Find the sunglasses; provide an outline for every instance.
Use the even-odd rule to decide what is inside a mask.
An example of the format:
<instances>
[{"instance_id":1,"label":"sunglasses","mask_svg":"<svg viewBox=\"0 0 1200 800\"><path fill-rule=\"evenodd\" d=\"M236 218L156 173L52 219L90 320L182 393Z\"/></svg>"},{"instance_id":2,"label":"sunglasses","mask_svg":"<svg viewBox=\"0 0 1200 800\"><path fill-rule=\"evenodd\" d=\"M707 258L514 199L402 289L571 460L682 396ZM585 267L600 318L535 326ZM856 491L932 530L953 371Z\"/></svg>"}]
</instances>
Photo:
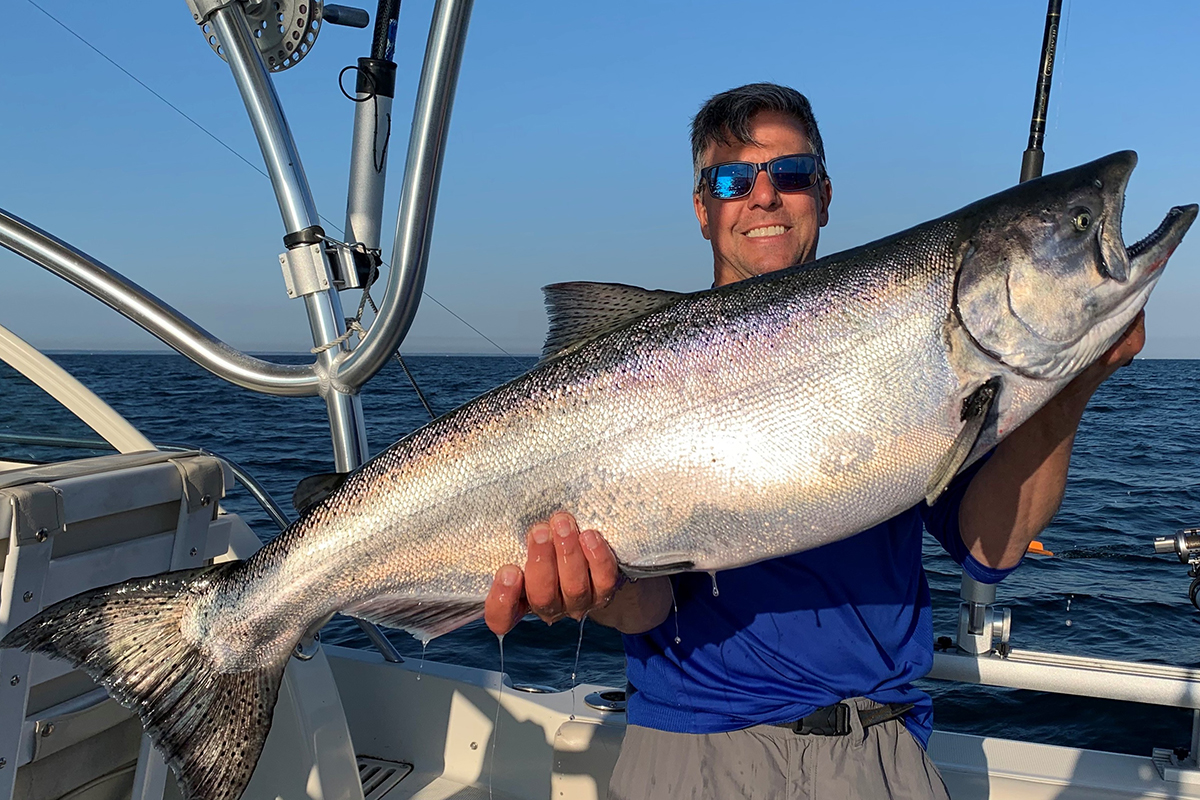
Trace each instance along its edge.
<instances>
[{"instance_id":1,"label":"sunglasses","mask_svg":"<svg viewBox=\"0 0 1200 800\"><path fill-rule=\"evenodd\" d=\"M744 162L729 162L706 167L700 171L701 187L707 183L711 197L724 200L740 198L750 193L760 171L766 171L772 185L779 191L785 193L801 192L815 186L820 176L821 166L819 157L813 154L802 153L781 156L762 163Z\"/></svg>"}]
</instances>

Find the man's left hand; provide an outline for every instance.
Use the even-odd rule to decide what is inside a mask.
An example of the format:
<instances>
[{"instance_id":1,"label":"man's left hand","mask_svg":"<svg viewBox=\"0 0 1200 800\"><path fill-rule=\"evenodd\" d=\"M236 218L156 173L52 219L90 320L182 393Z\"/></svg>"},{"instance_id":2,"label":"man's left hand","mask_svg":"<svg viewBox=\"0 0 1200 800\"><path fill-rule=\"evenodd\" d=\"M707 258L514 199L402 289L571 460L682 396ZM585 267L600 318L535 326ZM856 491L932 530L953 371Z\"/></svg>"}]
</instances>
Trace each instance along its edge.
<instances>
[{"instance_id":1,"label":"man's left hand","mask_svg":"<svg viewBox=\"0 0 1200 800\"><path fill-rule=\"evenodd\" d=\"M1130 365L1137 354L1143 349L1145 342L1145 314L1143 310L1136 316L1131 324L1113 346L1068 385L1062 394L1069 397L1084 393L1082 399L1085 404L1095 390L1119 368Z\"/></svg>"},{"instance_id":2,"label":"man's left hand","mask_svg":"<svg viewBox=\"0 0 1200 800\"><path fill-rule=\"evenodd\" d=\"M1046 527L1061 503L1075 434L1087 403L1100 385L1121 367L1129 364L1145 343L1144 314L1140 312L1115 344L1067 385L1064 389L1005 439L969 485L959 509L960 535L975 559L994 569L1008 569L1019 563L1032 539Z\"/></svg>"}]
</instances>

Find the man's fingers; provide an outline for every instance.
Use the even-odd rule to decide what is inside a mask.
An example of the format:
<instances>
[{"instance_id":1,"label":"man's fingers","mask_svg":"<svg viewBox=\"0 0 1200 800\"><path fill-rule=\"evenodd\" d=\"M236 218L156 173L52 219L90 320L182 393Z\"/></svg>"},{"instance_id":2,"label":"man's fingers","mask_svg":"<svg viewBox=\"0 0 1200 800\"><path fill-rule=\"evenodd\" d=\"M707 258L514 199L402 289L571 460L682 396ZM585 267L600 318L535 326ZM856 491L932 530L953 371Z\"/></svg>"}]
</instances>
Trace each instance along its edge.
<instances>
[{"instance_id":1,"label":"man's fingers","mask_svg":"<svg viewBox=\"0 0 1200 800\"><path fill-rule=\"evenodd\" d=\"M550 523L554 533L553 540L556 553L558 577L564 613L578 620L592 608L592 591L589 564L579 540L579 531L572 515L565 513L558 513L551 517Z\"/></svg>"},{"instance_id":2,"label":"man's fingers","mask_svg":"<svg viewBox=\"0 0 1200 800\"><path fill-rule=\"evenodd\" d=\"M601 607L607 605L611 600L619 581L619 569L616 557L597 531L588 530L580 533L579 537L583 552L587 560L591 580L594 606Z\"/></svg>"},{"instance_id":3,"label":"man's fingers","mask_svg":"<svg viewBox=\"0 0 1200 800\"><path fill-rule=\"evenodd\" d=\"M1124 360L1121 366L1127 366L1132 363L1133 359L1144 347L1146 338L1145 327L1145 312L1141 311L1126 332L1122 340Z\"/></svg>"},{"instance_id":4,"label":"man's fingers","mask_svg":"<svg viewBox=\"0 0 1200 800\"><path fill-rule=\"evenodd\" d=\"M525 594L531 610L546 622L552 622L561 617L563 613L563 601L559 586L559 578L556 553L551 526L547 523L537 523L530 528L527 535L528 558L525 571Z\"/></svg>"},{"instance_id":5,"label":"man's fingers","mask_svg":"<svg viewBox=\"0 0 1200 800\"><path fill-rule=\"evenodd\" d=\"M1142 349L1145 343L1145 318L1143 310L1134 319L1117 341L1101 359L1104 364L1116 366L1127 366Z\"/></svg>"},{"instance_id":6,"label":"man's fingers","mask_svg":"<svg viewBox=\"0 0 1200 800\"><path fill-rule=\"evenodd\" d=\"M527 606L523 597L523 577L519 568L513 565L506 565L498 570L485 601L485 623L496 635L505 635L525 615Z\"/></svg>"}]
</instances>

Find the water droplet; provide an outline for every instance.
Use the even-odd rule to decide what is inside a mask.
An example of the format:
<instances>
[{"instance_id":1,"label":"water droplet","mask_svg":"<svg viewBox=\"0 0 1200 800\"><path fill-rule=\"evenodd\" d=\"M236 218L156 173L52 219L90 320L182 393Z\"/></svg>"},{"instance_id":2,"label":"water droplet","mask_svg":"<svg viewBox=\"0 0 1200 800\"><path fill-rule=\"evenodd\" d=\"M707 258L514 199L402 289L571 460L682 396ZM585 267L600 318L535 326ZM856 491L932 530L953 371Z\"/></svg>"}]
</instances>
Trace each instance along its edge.
<instances>
[{"instance_id":1,"label":"water droplet","mask_svg":"<svg viewBox=\"0 0 1200 800\"><path fill-rule=\"evenodd\" d=\"M429 638L424 638L420 640L422 644L422 652L417 675L416 680L420 681L422 676L426 653L430 640Z\"/></svg>"},{"instance_id":2,"label":"water droplet","mask_svg":"<svg viewBox=\"0 0 1200 800\"><path fill-rule=\"evenodd\" d=\"M712 585L712 597L719 597L719 588L718 590L716 571L710 571L709 573Z\"/></svg>"},{"instance_id":3,"label":"water droplet","mask_svg":"<svg viewBox=\"0 0 1200 800\"><path fill-rule=\"evenodd\" d=\"M587 618L586 612L581 618L579 622L579 632L574 662L571 673L571 685L572 707L570 717L571 721L575 719L576 698L577 676L585 625Z\"/></svg>"},{"instance_id":4,"label":"water droplet","mask_svg":"<svg viewBox=\"0 0 1200 800\"><path fill-rule=\"evenodd\" d=\"M1066 606L1066 611L1070 613L1073 595L1068 595Z\"/></svg>"},{"instance_id":5,"label":"water droplet","mask_svg":"<svg viewBox=\"0 0 1200 800\"><path fill-rule=\"evenodd\" d=\"M577 680L577 674L581 651L584 629L587 618L586 612L579 621L579 632L577 641L577 645L574 662L571 674L572 690L576 686Z\"/></svg>"},{"instance_id":6,"label":"water droplet","mask_svg":"<svg viewBox=\"0 0 1200 800\"><path fill-rule=\"evenodd\" d=\"M1066 627L1071 627L1073 623L1072 624L1072 620L1068 618L1065 622Z\"/></svg>"},{"instance_id":7,"label":"water droplet","mask_svg":"<svg viewBox=\"0 0 1200 800\"><path fill-rule=\"evenodd\" d=\"M672 604L675 629L674 643L678 644L682 642L679 634L678 607L675 592L675 582L673 577L668 578L671 589Z\"/></svg>"}]
</instances>

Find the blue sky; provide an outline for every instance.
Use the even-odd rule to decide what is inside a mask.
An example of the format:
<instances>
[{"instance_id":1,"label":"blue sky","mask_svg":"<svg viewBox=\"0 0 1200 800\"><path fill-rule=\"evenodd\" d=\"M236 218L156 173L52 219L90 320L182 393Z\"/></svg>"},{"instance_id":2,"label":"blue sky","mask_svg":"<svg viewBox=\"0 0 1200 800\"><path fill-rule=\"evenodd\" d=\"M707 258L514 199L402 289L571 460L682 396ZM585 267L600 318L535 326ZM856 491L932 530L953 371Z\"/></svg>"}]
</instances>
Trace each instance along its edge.
<instances>
[{"instance_id":1,"label":"blue sky","mask_svg":"<svg viewBox=\"0 0 1200 800\"><path fill-rule=\"evenodd\" d=\"M711 255L692 216L687 125L698 106L714 92L759 79L789 84L810 95L821 123L835 195L820 251L827 255L938 216L1015 182L1027 135L1046 2L760 3L736 18L731 3L508 3L480 0L474 10L450 132L426 290L511 353L537 352L545 329L540 286L561 280L609 280L679 290L702 288L711 278ZM11 0L0 28L4 120L0 127L0 206L52 232L129 276L235 346L255 350L307 350L307 324L301 302L287 300L276 259L283 230L268 181L23 0ZM1057 170L1127 147L1142 157L1128 193L1124 230L1129 243L1153 229L1171 205L1200 201L1199 4L1184 0L1147 5L1067 0L1049 116L1046 169ZM46 8L253 163L262 160L226 66L210 52L182 1L130 0L117 15L105 4L43 0ZM339 224L344 216L352 108L337 90L336 72L367 51L370 32L328 27L303 63L276 78L321 213ZM0 322L44 349L156 349L157 341L113 312L5 250L0 253ZM1179 248L1148 307L1148 357L1200 357L1200 231ZM404 0L398 53L399 75L384 239L389 247L409 123L432 2ZM408 352L496 352L488 342L426 298L404 349Z\"/></svg>"}]
</instances>

